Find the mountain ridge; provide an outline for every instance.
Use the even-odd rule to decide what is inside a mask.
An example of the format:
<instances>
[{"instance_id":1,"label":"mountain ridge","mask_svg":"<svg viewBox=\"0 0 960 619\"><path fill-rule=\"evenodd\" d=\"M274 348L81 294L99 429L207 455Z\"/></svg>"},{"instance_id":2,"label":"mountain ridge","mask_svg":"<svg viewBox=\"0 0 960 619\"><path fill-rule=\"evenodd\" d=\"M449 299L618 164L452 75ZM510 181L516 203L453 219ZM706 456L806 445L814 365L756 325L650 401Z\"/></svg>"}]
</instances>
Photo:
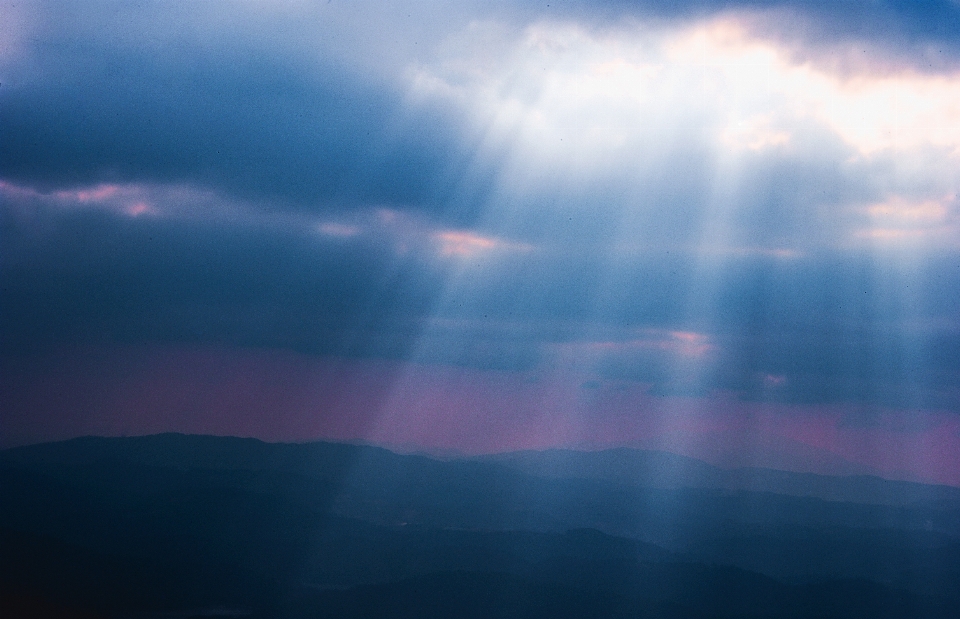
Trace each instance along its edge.
<instances>
[{"instance_id":1,"label":"mountain ridge","mask_svg":"<svg viewBox=\"0 0 960 619\"><path fill-rule=\"evenodd\" d=\"M133 437L79 437L60 441L20 446L0 450L0 458L24 459L45 458L90 458L91 449L107 447L110 454L146 463L185 466L225 467L250 466L289 470L333 465L333 471L345 474L353 459L370 457L380 460L418 459L431 462L496 464L525 474L548 478L600 480L651 488L696 488L726 490L748 490L835 501L887 505L902 505L930 501L960 501L960 488L940 484L888 479L872 475L828 475L754 467L726 469L698 459L665 451L624 447L595 450L552 448L443 459L423 453L398 453L385 446L322 440L296 443L269 442L247 437L222 437L176 433L163 433ZM246 449L245 461L238 460L240 445Z\"/></svg>"}]
</instances>

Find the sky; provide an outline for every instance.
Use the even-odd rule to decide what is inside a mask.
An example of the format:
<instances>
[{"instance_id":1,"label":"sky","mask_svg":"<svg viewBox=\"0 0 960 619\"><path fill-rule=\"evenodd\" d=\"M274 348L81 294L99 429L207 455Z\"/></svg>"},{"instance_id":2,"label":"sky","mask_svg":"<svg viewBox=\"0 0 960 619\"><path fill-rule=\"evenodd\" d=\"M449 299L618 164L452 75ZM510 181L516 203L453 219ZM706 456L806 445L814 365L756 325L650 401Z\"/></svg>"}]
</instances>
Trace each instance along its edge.
<instances>
[{"instance_id":1,"label":"sky","mask_svg":"<svg viewBox=\"0 0 960 619\"><path fill-rule=\"evenodd\" d=\"M93 434L118 435L173 431L254 436L268 440L362 440L413 451L471 454L531 448L636 446L692 455L725 466L757 465L827 473L866 473L960 485L960 6L955 0L793 0L585 2L466 1L28 2L3 0L0 17L0 447Z\"/></svg>"}]
</instances>

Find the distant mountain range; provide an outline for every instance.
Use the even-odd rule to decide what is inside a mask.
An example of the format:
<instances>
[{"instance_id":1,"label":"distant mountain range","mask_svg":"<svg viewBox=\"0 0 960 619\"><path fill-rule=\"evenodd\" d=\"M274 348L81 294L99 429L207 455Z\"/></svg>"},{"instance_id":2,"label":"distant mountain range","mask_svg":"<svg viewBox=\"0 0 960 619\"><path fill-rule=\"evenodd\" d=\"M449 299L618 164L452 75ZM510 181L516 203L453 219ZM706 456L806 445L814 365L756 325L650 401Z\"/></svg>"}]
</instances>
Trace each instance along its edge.
<instances>
[{"instance_id":1,"label":"distant mountain range","mask_svg":"<svg viewBox=\"0 0 960 619\"><path fill-rule=\"evenodd\" d=\"M960 497L960 488L884 479L875 475L827 475L754 467L721 468L696 459L663 451L617 448L595 451L552 450L514 452L481 457L477 460L499 463L531 475L552 478L598 479L630 486L654 488L696 488L769 492L791 496L820 498L825 500L892 505L904 505L933 501L957 501Z\"/></svg>"},{"instance_id":2,"label":"distant mountain range","mask_svg":"<svg viewBox=\"0 0 960 619\"><path fill-rule=\"evenodd\" d=\"M168 434L133 438L84 438L0 451L0 608L5 616L174 617L205 616L336 617L960 617L960 489L860 476L829 476L756 468L722 469L694 459L663 452L626 449L595 451L553 450L445 460L395 453L376 447L333 443L271 444L250 439Z\"/></svg>"},{"instance_id":3,"label":"distant mountain range","mask_svg":"<svg viewBox=\"0 0 960 619\"><path fill-rule=\"evenodd\" d=\"M702 433L667 433L645 443L643 447L693 457L723 468L770 468L783 471L804 472L836 476L863 475L880 475L880 471L863 464L853 462L829 451L781 436L764 433L756 433L729 431Z\"/></svg>"}]
</instances>

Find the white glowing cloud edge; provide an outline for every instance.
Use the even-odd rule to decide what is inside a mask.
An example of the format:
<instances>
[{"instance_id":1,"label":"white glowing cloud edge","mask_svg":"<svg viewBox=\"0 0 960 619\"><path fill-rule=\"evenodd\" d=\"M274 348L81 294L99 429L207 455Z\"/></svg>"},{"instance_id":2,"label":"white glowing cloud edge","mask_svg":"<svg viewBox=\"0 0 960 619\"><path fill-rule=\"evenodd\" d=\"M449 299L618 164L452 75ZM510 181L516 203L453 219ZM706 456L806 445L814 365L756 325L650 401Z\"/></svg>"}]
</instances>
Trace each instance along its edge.
<instances>
[{"instance_id":1,"label":"white glowing cloud edge","mask_svg":"<svg viewBox=\"0 0 960 619\"><path fill-rule=\"evenodd\" d=\"M496 22L477 22L449 39L433 61L409 68L408 74L411 104L442 101L464 111L485 153L499 158L499 186L503 196L530 195L557 184L571 190L604 182L632 183L634 192L644 192L643 175L664 159L704 153L725 185L736 185L758 161L812 161L835 167L862 187L855 199L844 203L799 205L811 211L830 209L846 230L834 243L873 247L960 248L958 193L960 183L960 75L870 69L864 62L860 72L838 71L797 57L786 45L752 35L749 28L734 16L727 15L695 23L652 30L639 26L593 31L572 23L539 22L518 33Z\"/></svg>"}]
</instances>

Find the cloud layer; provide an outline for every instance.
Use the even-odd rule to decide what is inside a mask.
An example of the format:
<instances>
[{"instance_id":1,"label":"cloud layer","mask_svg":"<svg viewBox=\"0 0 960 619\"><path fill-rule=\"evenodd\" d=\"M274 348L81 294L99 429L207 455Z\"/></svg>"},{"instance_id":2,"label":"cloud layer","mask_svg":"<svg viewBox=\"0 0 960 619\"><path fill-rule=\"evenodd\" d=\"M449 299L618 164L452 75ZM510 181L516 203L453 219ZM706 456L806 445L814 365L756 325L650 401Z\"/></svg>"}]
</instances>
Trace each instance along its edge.
<instances>
[{"instance_id":1,"label":"cloud layer","mask_svg":"<svg viewBox=\"0 0 960 619\"><path fill-rule=\"evenodd\" d=\"M79 342L184 342L291 349L316 355L364 356L522 372L574 372L591 380L629 380L658 396L733 393L744 402L833 403L960 412L960 45L960 5L945 0L931 3L801 2L560 3L548 8L520 2L350 5L305 2L175 6L165 3L3 4L0 10L0 339L11 356Z\"/></svg>"}]
</instances>

